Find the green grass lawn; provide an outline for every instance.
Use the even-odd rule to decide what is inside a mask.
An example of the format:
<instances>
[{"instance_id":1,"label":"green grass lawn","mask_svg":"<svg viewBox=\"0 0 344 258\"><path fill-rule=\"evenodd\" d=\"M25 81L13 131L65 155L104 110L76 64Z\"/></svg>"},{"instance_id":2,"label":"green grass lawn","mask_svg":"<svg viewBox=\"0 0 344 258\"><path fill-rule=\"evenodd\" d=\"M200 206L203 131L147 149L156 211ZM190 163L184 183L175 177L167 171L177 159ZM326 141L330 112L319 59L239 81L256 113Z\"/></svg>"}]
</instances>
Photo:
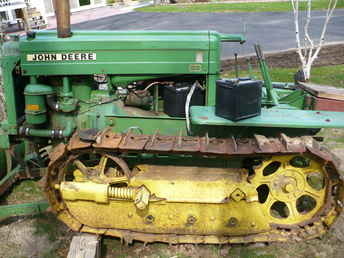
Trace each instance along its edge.
<instances>
[{"instance_id":1,"label":"green grass lawn","mask_svg":"<svg viewBox=\"0 0 344 258\"><path fill-rule=\"evenodd\" d=\"M290 2L267 2L265 3L217 3L219 4L212 3L206 4L174 5L165 5L151 6L134 9L137 11L144 12L280 12L291 11L292 8ZM327 9L328 0L313 0L313 10L318 10ZM337 7L335 8L344 8L344 0L338 0ZM304 1L299 3L302 10L305 10L306 2Z\"/></svg>"},{"instance_id":2,"label":"green grass lawn","mask_svg":"<svg viewBox=\"0 0 344 258\"><path fill-rule=\"evenodd\" d=\"M311 82L318 84L331 85L337 87L344 87L344 65L334 65L332 66L313 67L311 73ZM274 68L269 70L273 81L289 82L293 82L293 76L297 70L297 68ZM235 72L233 70L229 71L225 71L223 74L223 77L234 77ZM260 72L255 69L254 74L257 78L261 78ZM248 72L244 71L241 71L240 76L246 76Z\"/></svg>"}]
</instances>

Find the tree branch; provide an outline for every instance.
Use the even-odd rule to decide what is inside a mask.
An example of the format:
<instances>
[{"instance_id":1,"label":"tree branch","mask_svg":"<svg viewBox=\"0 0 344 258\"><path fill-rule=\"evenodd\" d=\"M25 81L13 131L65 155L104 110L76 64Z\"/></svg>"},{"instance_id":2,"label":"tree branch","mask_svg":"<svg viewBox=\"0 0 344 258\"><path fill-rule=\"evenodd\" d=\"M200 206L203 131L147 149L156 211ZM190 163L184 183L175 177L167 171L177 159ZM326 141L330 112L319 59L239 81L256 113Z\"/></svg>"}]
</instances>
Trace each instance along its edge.
<instances>
[{"instance_id":1,"label":"tree branch","mask_svg":"<svg viewBox=\"0 0 344 258\"><path fill-rule=\"evenodd\" d=\"M337 4L338 0L327 0L329 1L324 23L318 44L315 47L314 41L310 35L310 31L311 18L312 0L307 0L306 17L304 28L304 34L303 47L300 40L300 32L299 25L302 21L300 21L299 16L299 4L300 0L290 0L292 6L294 17L295 32L296 34L297 51L302 65L302 69L304 73L306 81L308 78L309 80L311 67L313 63L316 59L325 41L325 36L327 29L328 24L332 16Z\"/></svg>"}]
</instances>

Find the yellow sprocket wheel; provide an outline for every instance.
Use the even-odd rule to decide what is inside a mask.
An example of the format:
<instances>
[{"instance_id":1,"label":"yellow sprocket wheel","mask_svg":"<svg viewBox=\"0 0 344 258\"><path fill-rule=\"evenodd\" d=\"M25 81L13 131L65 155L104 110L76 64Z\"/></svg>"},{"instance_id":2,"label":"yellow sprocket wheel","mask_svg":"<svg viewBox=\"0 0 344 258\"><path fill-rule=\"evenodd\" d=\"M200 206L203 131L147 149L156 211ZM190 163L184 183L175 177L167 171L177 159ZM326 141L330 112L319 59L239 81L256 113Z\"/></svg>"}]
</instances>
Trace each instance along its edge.
<instances>
[{"instance_id":1,"label":"yellow sprocket wheel","mask_svg":"<svg viewBox=\"0 0 344 258\"><path fill-rule=\"evenodd\" d=\"M326 195L329 184L329 181L326 175L325 169L322 164L306 156L292 155L280 156L273 157L263 160L260 165L254 167L254 174L250 181L257 186L257 190L259 194L259 200L262 204L262 206L266 213L266 217L273 223L288 226L302 223L311 219L319 212L326 202Z\"/></svg>"}]
</instances>

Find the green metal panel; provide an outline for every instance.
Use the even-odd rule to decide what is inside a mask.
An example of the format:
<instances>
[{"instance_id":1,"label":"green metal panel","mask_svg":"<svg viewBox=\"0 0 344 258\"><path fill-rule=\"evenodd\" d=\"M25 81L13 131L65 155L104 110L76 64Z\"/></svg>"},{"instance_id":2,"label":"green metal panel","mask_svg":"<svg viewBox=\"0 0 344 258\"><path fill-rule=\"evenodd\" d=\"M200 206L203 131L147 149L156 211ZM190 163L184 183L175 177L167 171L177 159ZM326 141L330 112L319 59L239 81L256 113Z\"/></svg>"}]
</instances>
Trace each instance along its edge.
<instances>
[{"instance_id":1,"label":"green metal panel","mask_svg":"<svg viewBox=\"0 0 344 258\"><path fill-rule=\"evenodd\" d=\"M5 101L5 105L7 117L7 121L2 121L2 128L5 133L12 134L16 134L17 132L16 128L17 124L17 112L16 107L17 105L15 97L15 90L14 83L13 72L19 60L19 42L15 41L10 41L3 44L2 49L1 65L2 71L3 89ZM1 147L5 148L4 146L0 146Z\"/></svg>"},{"instance_id":2,"label":"green metal panel","mask_svg":"<svg viewBox=\"0 0 344 258\"><path fill-rule=\"evenodd\" d=\"M6 205L1 207L0 212L0 221L11 216L28 215L30 215L44 212L49 206L48 202L46 201L43 201L39 202L29 203L10 205Z\"/></svg>"},{"instance_id":3,"label":"green metal panel","mask_svg":"<svg viewBox=\"0 0 344 258\"><path fill-rule=\"evenodd\" d=\"M25 112L26 116L26 121L30 124L41 124L46 122L47 118L47 110L45 98L47 95L55 93L52 87L48 85L38 84L36 80L32 79L33 81L25 87L24 91L26 108Z\"/></svg>"},{"instance_id":4,"label":"green metal panel","mask_svg":"<svg viewBox=\"0 0 344 258\"><path fill-rule=\"evenodd\" d=\"M210 106L214 106L215 105L216 95L216 79L217 81L220 77L220 74L216 74L214 75L209 75L207 78L207 85L206 98L207 102L206 104Z\"/></svg>"},{"instance_id":5,"label":"green metal panel","mask_svg":"<svg viewBox=\"0 0 344 258\"><path fill-rule=\"evenodd\" d=\"M90 100L91 90L92 81L84 80L80 80L78 81L73 81L72 89L73 93L73 96L77 96L78 99L84 102L88 102Z\"/></svg>"},{"instance_id":6,"label":"green metal panel","mask_svg":"<svg viewBox=\"0 0 344 258\"><path fill-rule=\"evenodd\" d=\"M11 157L9 151L10 150L0 149L0 180L1 180L5 177L11 168ZM1 140L1 135L0 138ZM2 142L1 144L3 144ZM0 181L2 182L4 181Z\"/></svg>"},{"instance_id":7,"label":"green metal panel","mask_svg":"<svg viewBox=\"0 0 344 258\"><path fill-rule=\"evenodd\" d=\"M113 117L107 117L107 126L112 126L114 129L114 131L123 133L127 132L131 127L136 133L151 134L157 133L157 129L161 135L187 135L185 123L185 119L179 118L171 118L165 117L167 118L157 117L134 117L118 116Z\"/></svg>"},{"instance_id":8,"label":"green metal panel","mask_svg":"<svg viewBox=\"0 0 344 258\"><path fill-rule=\"evenodd\" d=\"M4 132L1 128L0 130L0 149L7 149L10 147L10 139L8 135L9 134L4 133ZM1 164L2 164L0 160L0 167L2 167ZM0 151L1 153L1 150Z\"/></svg>"},{"instance_id":9,"label":"green metal panel","mask_svg":"<svg viewBox=\"0 0 344 258\"><path fill-rule=\"evenodd\" d=\"M227 35L209 31L104 31L100 32L90 31L81 31L73 32L73 37L60 39L56 37L56 32L47 31L45 32L37 32L34 39L21 38L20 44L22 69L24 75L58 75L81 74L93 74L97 73L104 74L198 74L219 73L220 65L220 40L241 42L243 38L239 35ZM49 60L49 54L71 54L75 53L92 54L92 60L80 60L80 55L74 60L48 61L27 61L35 59L35 54L47 55Z\"/></svg>"},{"instance_id":10,"label":"green metal panel","mask_svg":"<svg viewBox=\"0 0 344 258\"><path fill-rule=\"evenodd\" d=\"M307 93L301 90L299 90L289 91L285 90L286 94L285 95L280 97L279 100L280 105L277 107L280 108L281 104L287 104L294 107L299 109L303 109L306 108L305 105L305 97L307 94ZM276 90L277 94L279 94L279 93L284 90Z\"/></svg>"},{"instance_id":11,"label":"green metal panel","mask_svg":"<svg viewBox=\"0 0 344 258\"><path fill-rule=\"evenodd\" d=\"M215 107L209 107L193 106L191 109L191 119L192 123L198 125L221 126L238 126L267 127L290 128L344 128L344 112L315 111L309 110L294 110L273 108L269 109L263 108L260 116L246 119L236 122L219 117L215 115Z\"/></svg>"}]
</instances>

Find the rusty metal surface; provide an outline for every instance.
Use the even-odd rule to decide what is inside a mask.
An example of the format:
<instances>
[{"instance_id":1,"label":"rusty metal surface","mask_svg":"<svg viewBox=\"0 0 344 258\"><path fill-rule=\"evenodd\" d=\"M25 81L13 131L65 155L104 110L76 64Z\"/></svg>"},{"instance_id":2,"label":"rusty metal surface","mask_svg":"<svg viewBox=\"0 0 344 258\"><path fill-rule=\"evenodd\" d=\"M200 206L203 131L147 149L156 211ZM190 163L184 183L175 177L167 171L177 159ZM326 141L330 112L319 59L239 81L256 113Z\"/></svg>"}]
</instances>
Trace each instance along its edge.
<instances>
[{"instance_id":1,"label":"rusty metal surface","mask_svg":"<svg viewBox=\"0 0 344 258\"><path fill-rule=\"evenodd\" d=\"M145 243L162 242L173 244L190 243L195 244L202 244L206 243L211 244L226 244L262 242L293 241L298 241L311 239L315 237L320 237L327 230L326 226L321 223L316 223L311 228L307 227L301 228L302 227L295 228L289 231L286 231L281 234L281 230L276 229L271 232L241 236L229 236L207 235L189 235L167 234L160 234L144 233L127 230L99 228L92 228L85 225L79 231L97 234L105 234L107 235L121 238L126 243L131 244L135 240L141 241Z\"/></svg>"},{"instance_id":2,"label":"rusty metal surface","mask_svg":"<svg viewBox=\"0 0 344 258\"><path fill-rule=\"evenodd\" d=\"M72 35L71 31L70 12L70 2L67 0L59 0L57 1L53 1L53 4L56 12L55 12L57 20L57 27L58 37L61 38L66 38L71 36Z\"/></svg>"},{"instance_id":3,"label":"rusty metal surface","mask_svg":"<svg viewBox=\"0 0 344 258\"><path fill-rule=\"evenodd\" d=\"M175 141L176 140L174 136L167 136L157 135L153 135L148 142L145 147L145 150L149 151L172 152Z\"/></svg>"},{"instance_id":4,"label":"rusty metal surface","mask_svg":"<svg viewBox=\"0 0 344 258\"><path fill-rule=\"evenodd\" d=\"M87 148L91 146L91 143L89 142L81 141L80 137L79 137L78 133L74 133L69 142L67 149L71 151L72 150L78 149Z\"/></svg>"},{"instance_id":5,"label":"rusty metal surface","mask_svg":"<svg viewBox=\"0 0 344 258\"><path fill-rule=\"evenodd\" d=\"M120 143L122 139L122 136L118 134L114 133L109 130L105 130L97 137L96 141L97 142L93 144L93 147L97 148L116 149L118 148Z\"/></svg>"},{"instance_id":6,"label":"rusty metal surface","mask_svg":"<svg viewBox=\"0 0 344 258\"><path fill-rule=\"evenodd\" d=\"M279 153L283 151L281 150L285 151L284 146L276 139L272 138L268 138L264 136L260 135L255 135L255 138L257 142L259 150L260 151L263 153L266 152L272 152Z\"/></svg>"},{"instance_id":7,"label":"rusty metal surface","mask_svg":"<svg viewBox=\"0 0 344 258\"><path fill-rule=\"evenodd\" d=\"M119 145L119 149L122 150L127 151L131 151L144 150L144 148L146 144L150 139L151 138L147 135L139 135L133 134L130 132L129 132L123 136Z\"/></svg>"},{"instance_id":8,"label":"rusty metal surface","mask_svg":"<svg viewBox=\"0 0 344 258\"><path fill-rule=\"evenodd\" d=\"M146 135L134 134L130 132L123 134L114 133L108 130L106 130L98 134L93 144L87 141L83 141L76 132L67 146L68 151L86 149L92 146L96 148L110 149L113 151L133 151L141 152L145 151L150 152L167 152L184 154L219 155L248 155L258 153L262 154L277 153L301 153L306 151L306 149L310 150L309 138L290 138L283 134L279 138L268 138L261 135L257 135L253 138L212 138L207 136L203 137L181 136L168 136L156 134L152 135ZM324 152L319 151L314 155L319 155Z\"/></svg>"},{"instance_id":9,"label":"rusty metal surface","mask_svg":"<svg viewBox=\"0 0 344 258\"><path fill-rule=\"evenodd\" d=\"M50 161L50 163L54 163L55 162L61 157L65 154L66 145L62 143L58 144L60 145L57 145L49 155Z\"/></svg>"},{"instance_id":10,"label":"rusty metal surface","mask_svg":"<svg viewBox=\"0 0 344 258\"><path fill-rule=\"evenodd\" d=\"M177 138L176 136L175 144L173 148L173 152L175 152L180 153L178 152L187 153L192 153L199 152L200 150L200 139L199 137L183 136L178 136Z\"/></svg>"},{"instance_id":11,"label":"rusty metal surface","mask_svg":"<svg viewBox=\"0 0 344 258\"><path fill-rule=\"evenodd\" d=\"M201 140L200 152L206 154L220 154L218 155L231 154L235 152L235 150L236 146L232 139L220 139L214 138L202 137Z\"/></svg>"},{"instance_id":12,"label":"rusty metal surface","mask_svg":"<svg viewBox=\"0 0 344 258\"><path fill-rule=\"evenodd\" d=\"M306 147L308 143L301 140L303 139L299 137L291 138L282 133L280 136L280 140L282 144L283 144L285 148L285 152L292 153L297 153L297 152L301 153L306 151Z\"/></svg>"}]
</instances>

